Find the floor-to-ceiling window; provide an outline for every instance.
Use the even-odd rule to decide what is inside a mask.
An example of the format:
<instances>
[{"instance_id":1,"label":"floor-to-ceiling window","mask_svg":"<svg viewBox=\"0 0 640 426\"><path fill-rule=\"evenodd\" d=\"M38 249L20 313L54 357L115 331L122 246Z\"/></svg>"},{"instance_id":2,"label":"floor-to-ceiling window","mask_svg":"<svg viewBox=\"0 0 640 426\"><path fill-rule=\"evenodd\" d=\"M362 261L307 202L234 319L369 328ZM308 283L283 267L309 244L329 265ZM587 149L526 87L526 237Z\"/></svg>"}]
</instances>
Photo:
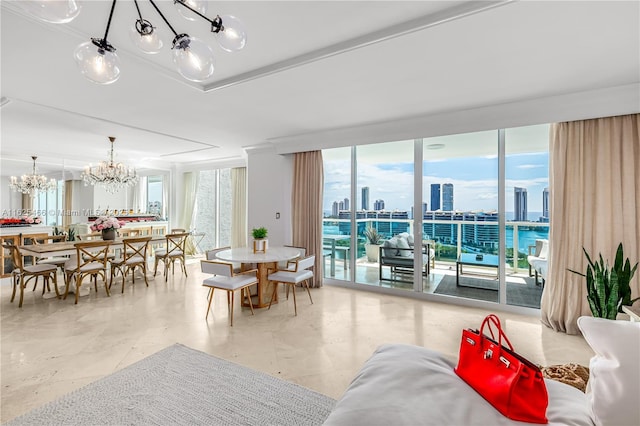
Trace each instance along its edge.
<instances>
[{"instance_id":1,"label":"floor-to-ceiling window","mask_svg":"<svg viewBox=\"0 0 640 426\"><path fill-rule=\"evenodd\" d=\"M529 276L527 255L537 239L544 239L548 234L548 137L548 124L523 128L487 131L406 141L339 148L322 151L325 162L324 222L325 246L325 276L365 284L415 290L451 297L459 297L526 307L539 307L542 283ZM411 250L395 249L395 255L411 253L411 259L390 259L397 238L407 238ZM372 228L378 236L380 247L367 253L367 234ZM421 170L414 170L420 163L413 159L416 152L422 163ZM414 195L414 182L422 188ZM414 273L417 267L424 267L420 275ZM525 211L525 217L515 217ZM416 244L414 236L421 238Z\"/></svg>"},{"instance_id":2,"label":"floor-to-ceiling window","mask_svg":"<svg viewBox=\"0 0 640 426\"><path fill-rule=\"evenodd\" d=\"M195 211L193 232L197 250L203 252L218 247L229 246L231 241L231 199L232 195L231 188L231 169L219 169L217 170L204 170L199 172L199 182L197 190Z\"/></svg>"}]
</instances>

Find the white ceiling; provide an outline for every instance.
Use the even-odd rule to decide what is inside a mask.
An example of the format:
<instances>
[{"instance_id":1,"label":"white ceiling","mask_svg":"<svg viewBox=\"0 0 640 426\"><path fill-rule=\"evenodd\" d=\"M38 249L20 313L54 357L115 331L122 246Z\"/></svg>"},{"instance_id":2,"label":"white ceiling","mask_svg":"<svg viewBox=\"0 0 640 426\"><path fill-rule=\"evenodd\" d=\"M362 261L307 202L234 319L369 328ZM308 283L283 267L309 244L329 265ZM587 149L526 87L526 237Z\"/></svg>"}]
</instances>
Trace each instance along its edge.
<instances>
[{"instance_id":1,"label":"white ceiling","mask_svg":"<svg viewBox=\"0 0 640 426\"><path fill-rule=\"evenodd\" d=\"M231 14L242 20L249 34L246 49L230 54L217 47L206 21L187 22L174 10L173 1L156 1L176 30L210 41L216 55L216 73L204 84L187 83L173 68L168 47L173 37L146 0L139 1L143 15L157 26L163 37L166 50L154 56L136 52L129 38L129 28L137 15L132 1L117 2L109 37L121 59L122 76L114 85L98 86L81 77L71 55L76 46L92 37L103 37L111 1L83 1L80 16L67 25L45 24L26 15L15 1L1 1L1 33L1 176L29 172L32 154L38 154L39 172L76 169L105 158L109 145L107 136L115 136L118 159L141 169L164 169L243 158L246 147L289 142L296 137L306 141L343 129L559 95L640 83L640 3L636 1L519 1L515 2L407 1L258 1L210 2L208 15Z\"/></svg>"}]
</instances>

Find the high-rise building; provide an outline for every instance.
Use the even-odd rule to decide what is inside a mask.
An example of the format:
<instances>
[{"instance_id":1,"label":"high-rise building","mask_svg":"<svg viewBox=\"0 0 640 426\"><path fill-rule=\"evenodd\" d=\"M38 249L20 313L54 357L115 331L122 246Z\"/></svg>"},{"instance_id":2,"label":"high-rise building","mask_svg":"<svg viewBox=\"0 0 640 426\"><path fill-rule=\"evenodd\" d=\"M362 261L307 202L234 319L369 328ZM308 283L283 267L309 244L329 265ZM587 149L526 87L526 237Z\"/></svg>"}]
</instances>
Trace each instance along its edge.
<instances>
[{"instance_id":1,"label":"high-rise building","mask_svg":"<svg viewBox=\"0 0 640 426\"><path fill-rule=\"evenodd\" d=\"M454 211L453 204L453 184L449 183L442 184L442 211Z\"/></svg>"},{"instance_id":2,"label":"high-rise building","mask_svg":"<svg viewBox=\"0 0 640 426\"><path fill-rule=\"evenodd\" d=\"M385 208L385 204L384 200L380 199L374 201L374 210L378 211L386 209Z\"/></svg>"},{"instance_id":3,"label":"high-rise building","mask_svg":"<svg viewBox=\"0 0 640 426\"><path fill-rule=\"evenodd\" d=\"M543 218L548 219L549 217L549 190L548 188L544 188L542 195L542 203L543 207L542 216Z\"/></svg>"},{"instance_id":4,"label":"high-rise building","mask_svg":"<svg viewBox=\"0 0 640 426\"><path fill-rule=\"evenodd\" d=\"M363 187L361 192L362 196L362 210L369 210L369 187L364 186L366 187Z\"/></svg>"},{"instance_id":5,"label":"high-rise building","mask_svg":"<svg viewBox=\"0 0 640 426\"><path fill-rule=\"evenodd\" d=\"M434 211L440 210L441 208L440 198L441 194L441 185L439 184L431 184L431 191L430 198L431 210Z\"/></svg>"},{"instance_id":6,"label":"high-rise building","mask_svg":"<svg viewBox=\"0 0 640 426\"><path fill-rule=\"evenodd\" d=\"M332 217L338 217L339 211L339 203L336 201L334 201L332 207Z\"/></svg>"},{"instance_id":7,"label":"high-rise building","mask_svg":"<svg viewBox=\"0 0 640 426\"><path fill-rule=\"evenodd\" d=\"M527 198L527 188L514 187L514 221L528 221Z\"/></svg>"},{"instance_id":8,"label":"high-rise building","mask_svg":"<svg viewBox=\"0 0 640 426\"><path fill-rule=\"evenodd\" d=\"M349 210L350 208L349 199L347 198L345 198L343 202L344 202L344 210Z\"/></svg>"},{"instance_id":9,"label":"high-rise building","mask_svg":"<svg viewBox=\"0 0 640 426\"><path fill-rule=\"evenodd\" d=\"M428 204L425 202L423 202L422 205L422 216L424 216L424 215L428 210Z\"/></svg>"}]
</instances>

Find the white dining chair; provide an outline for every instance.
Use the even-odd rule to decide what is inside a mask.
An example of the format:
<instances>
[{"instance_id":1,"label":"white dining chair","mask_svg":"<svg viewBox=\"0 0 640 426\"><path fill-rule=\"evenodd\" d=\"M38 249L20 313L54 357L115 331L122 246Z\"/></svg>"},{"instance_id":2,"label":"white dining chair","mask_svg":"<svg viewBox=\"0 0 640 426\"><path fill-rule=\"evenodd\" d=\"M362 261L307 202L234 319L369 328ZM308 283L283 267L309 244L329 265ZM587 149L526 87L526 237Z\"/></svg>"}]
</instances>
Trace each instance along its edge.
<instances>
[{"instance_id":1,"label":"white dining chair","mask_svg":"<svg viewBox=\"0 0 640 426\"><path fill-rule=\"evenodd\" d=\"M302 282L306 287L311 303L313 303L308 283L308 280L313 278L314 274L309 268L313 267L315 262L315 255L312 255L293 261L293 269L278 269L274 272L268 275L268 281L273 284L273 291L269 305L269 310L277 294L277 289L278 283L282 283L288 286L286 294L288 300L289 288L290 286L292 289L295 315L297 316L297 311L295 285Z\"/></svg>"},{"instance_id":2,"label":"white dining chair","mask_svg":"<svg viewBox=\"0 0 640 426\"><path fill-rule=\"evenodd\" d=\"M227 293L227 301L230 318L230 325L233 326L234 296L236 290L244 291L253 315L254 313L249 287L258 284L258 280L257 269L252 269L236 274L233 270L233 265L229 263L209 260L201 260L201 269L203 273L212 274L214 275L204 280L202 285L209 288L209 298L207 312L204 320L207 320L210 311L215 289L225 290Z\"/></svg>"}]
</instances>

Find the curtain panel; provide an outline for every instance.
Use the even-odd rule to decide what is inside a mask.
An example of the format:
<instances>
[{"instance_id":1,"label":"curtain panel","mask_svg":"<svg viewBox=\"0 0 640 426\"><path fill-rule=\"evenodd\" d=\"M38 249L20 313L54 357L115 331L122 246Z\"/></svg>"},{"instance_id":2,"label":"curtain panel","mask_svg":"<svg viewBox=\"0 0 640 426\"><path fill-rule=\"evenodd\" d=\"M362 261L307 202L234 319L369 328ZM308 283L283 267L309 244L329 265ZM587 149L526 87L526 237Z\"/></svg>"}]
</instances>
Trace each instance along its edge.
<instances>
[{"instance_id":1,"label":"curtain panel","mask_svg":"<svg viewBox=\"0 0 640 426\"><path fill-rule=\"evenodd\" d=\"M322 264L323 260L322 251L322 198L324 182L323 175L323 161L321 151L294 153L294 169L292 191L292 240L294 246L305 247L307 255L316 255L313 287L322 287Z\"/></svg>"},{"instance_id":2,"label":"curtain panel","mask_svg":"<svg viewBox=\"0 0 640 426\"><path fill-rule=\"evenodd\" d=\"M180 227L188 231L188 230L192 229L192 225L194 221L194 217L196 210L196 198L199 181L199 172L188 172L183 174L183 195L184 193L182 213L180 216L181 220ZM185 248L185 254L192 255L196 253L196 249L192 239L188 237Z\"/></svg>"},{"instance_id":3,"label":"curtain panel","mask_svg":"<svg viewBox=\"0 0 640 426\"><path fill-rule=\"evenodd\" d=\"M541 318L543 323L557 331L562 331L571 334L580 334L576 322L578 316L591 315L586 296L586 279L567 270L571 269L584 272L587 264L582 248L586 249L592 259L600 255L612 265L618 244L623 243L625 255L634 265L640 258L640 114L629 115L555 124L550 129L550 237L549 276L544 289L541 302ZM640 296L640 273L636 272L631 284L632 298Z\"/></svg>"},{"instance_id":4,"label":"curtain panel","mask_svg":"<svg viewBox=\"0 0 640 426\"><path fill-rule=\"evenodd\" d=\"M246 167L231 168L232 202L231 225L231 248L247 246L247 184L247 178Z\"/></svg>"}]
</instances>

